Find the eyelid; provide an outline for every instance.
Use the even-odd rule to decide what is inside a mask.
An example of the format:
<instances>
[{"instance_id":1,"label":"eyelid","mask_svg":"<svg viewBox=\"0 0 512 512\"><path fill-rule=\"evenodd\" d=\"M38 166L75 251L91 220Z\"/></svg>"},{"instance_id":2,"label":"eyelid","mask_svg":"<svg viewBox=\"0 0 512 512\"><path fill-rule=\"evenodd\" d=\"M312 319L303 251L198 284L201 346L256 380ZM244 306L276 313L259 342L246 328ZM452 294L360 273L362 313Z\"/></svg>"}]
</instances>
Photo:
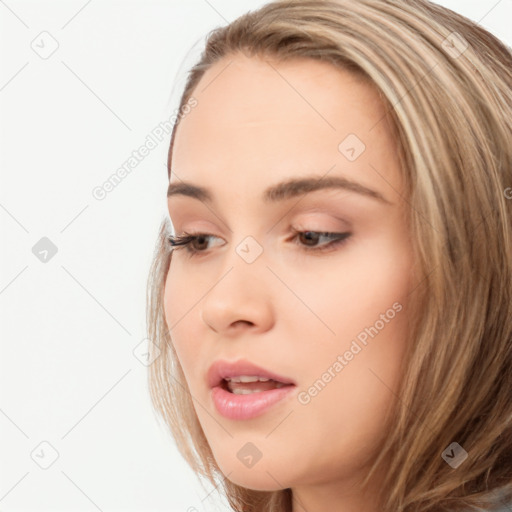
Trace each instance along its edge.
<instances>
[{"instance_id":1,"label":"eyelid","mask_svg":"<svg viewBox=\"0 0 512 512\"><path fill-rule=\"evenodd\" d=\"M291 227L293 235L288 241L297 246L304 255L320 255L336 251L341 246L345 244L353 235L352 231L327 231L307 229L302 230ZM184 249L187 256L191 258L198 258L202 256L207 256L210 250L202 250L194 249L191 244L199 238L213 238L222 239L215 235L202 232L186 232L177 236L168 236L167 240L172 247L171 250L179 250ZM330 239L329 243L313 246L309 246L299 242L299 236L308 233L313 233Z\"/></svg>"},{"instance_id":2,"label":"eyelid","mask_svg":"<svg viewBox=\"0 0 512 512\"><path fill-rule=\"evenodd\" d=\"M322 203L316 202L310 205L295 206L285 212L284 216L278 216L279 221L277 224L275 215L270 210L264 209L270 212L269 217L270 225L269 229L274 229L279 224L301 225L301 230L304 224L308 229L311 225L321 227L324 232L326 227L331 231L343 229L351 229L351 224L350 219L354 218L354 205L340 205L340 203L334 204L331 201L327 200ZM187 225L188 229L181 229L178 231L201 231L205 232L218 231L223 232L225 231L232 232L226 221L222 218L218 217L210 221L205 218L204 212L200 213L195 210L180 210L173 215L177 224ZM171 225L176 226L170 215ZM357 208L357 215L360 216L359 208Z\"/></svg>"},{"instance_id":3,"label":"eyelid","mask_svg":"<svg viewBox=\"0 0 512 512\"><path fill-rule=\"evenodd\" d=\"M275 229L276 234L279 230L275 228L280 224L285 225L283 233L283 239L289 236L290 232L295 236L299 233L310 232L325 234L337 234L350 232L352 235L353 229L353 223L348 221L346 217L341 217L339 212L334 212L318 206L315 206L298 212L296 211L286 217L281 218L279 222L273 225L267 232ZM194 219L189 219L190 222L181 222L182 225L193 225L187 229L175 229L173 234L175 239L183 239L187 237L207 236L211 238L224 239L224 235L214 234L217 232L223 233L224 230L219 230L215 224L209 221L205 221L197 223L198 218ZM232 234L232 229L228 229Z\"/></svg>"}]
</instances>

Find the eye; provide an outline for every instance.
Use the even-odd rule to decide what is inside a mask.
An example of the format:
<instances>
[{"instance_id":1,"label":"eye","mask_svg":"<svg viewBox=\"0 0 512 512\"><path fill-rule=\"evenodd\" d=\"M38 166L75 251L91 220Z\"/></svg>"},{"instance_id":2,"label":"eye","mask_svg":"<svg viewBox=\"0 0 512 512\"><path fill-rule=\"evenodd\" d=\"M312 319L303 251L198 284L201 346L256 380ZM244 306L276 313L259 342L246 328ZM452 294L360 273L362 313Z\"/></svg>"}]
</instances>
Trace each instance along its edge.
<instances>
[{"instance_id":1,"label":"eye","mask_svg":"<svg viewBox=\"0 0 512 512\"><path fill-rule=\"evenodd\" d=\"M292 228L294 235L293 239L297 245L305 245L304 249L306 252L317 251L317 252L334 250L338 246L346 241L352 234L348 232L339 233L307 231L300 231ZM331 241L328 243L318 245L319 240L323 238Z\"/></svg>"},{"instance_id":2,"label":"eye","mask_svg":"<svg viewBox=\"0 0 512 512\"><path fill-rule=\"evenodd\" d=\"M185 232L183 235L175 236L168 236L168 240L172 250L186 249L188 253L193 255L201 252L205 252L205 239L207 244L207 240L215 236L202 233L189 233ZM200 248L194 247L195 244L199 244Z\"/></svg>"},{"instance_id":3,"label":"eye","mask_svg":"<svg viewBox=\"0 0 512 512\"><path fill-rule=\"evenodd\" d=\"M333 250L340 245L344 243L352 234L349 232L337 233L309 231L300 231L292 228L294 244L299 245L304 252L321 252ZM185 249L187 254L191 256L195 256L206 252L207 247L209 238L219 238L212 235L201 233L186 233L176 236L168 236L167 239L173 251ZM318 243L321 238L325 238L331 241L329 243L318 245Z\"/></svg>"}]
</instances>

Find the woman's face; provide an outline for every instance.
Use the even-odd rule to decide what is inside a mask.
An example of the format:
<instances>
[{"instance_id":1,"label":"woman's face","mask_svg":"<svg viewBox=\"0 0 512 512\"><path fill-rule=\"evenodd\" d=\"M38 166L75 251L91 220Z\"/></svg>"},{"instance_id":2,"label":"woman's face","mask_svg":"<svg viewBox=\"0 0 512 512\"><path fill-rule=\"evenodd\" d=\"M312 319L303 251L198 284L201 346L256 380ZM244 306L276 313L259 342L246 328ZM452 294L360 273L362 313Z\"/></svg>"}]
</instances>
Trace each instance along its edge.
<instances>
[{"instance_id":1,"label":"woman's face","mask_svg":"<svg viewBox=\"0 0 512 512\"><path fill-rule=\"evenodd\" d=\"M183 246L173 252L165 289L166 319L196 412L219 467L231 482L253 489L270 490L340 481L359 474L383 441L386 414L396 399L404 352L409 341L406 334L409 294L413 291L411 246L407 228L408 208L399 169L396 144L384 117L385 111L375 91L349 73L309 58L281 63L236 55L219 61L204 75L193 94L197 102L180 123L174 146L168 208L176 235L191 233L209 235L191 242L192 254ZM210 388L210 376L216 385L225 373L209 374L210 366L220 359L228 363L250 362L260 369L233 367L231 375L264 376L262 369L293 384L276 389L273 381L229 385L242 393ZM183 188L184 182L206 190L202 195ZM286 186L295 180L305 180L303 184Z\"/></svg>"}]
</instances>

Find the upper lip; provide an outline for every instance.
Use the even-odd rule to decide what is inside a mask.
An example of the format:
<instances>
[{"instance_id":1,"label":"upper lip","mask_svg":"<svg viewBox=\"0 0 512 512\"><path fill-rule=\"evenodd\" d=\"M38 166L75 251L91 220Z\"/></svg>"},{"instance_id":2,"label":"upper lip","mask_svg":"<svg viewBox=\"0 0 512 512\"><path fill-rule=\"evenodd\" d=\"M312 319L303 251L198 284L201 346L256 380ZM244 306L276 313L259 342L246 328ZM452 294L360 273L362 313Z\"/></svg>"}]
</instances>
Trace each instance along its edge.
<instances>
[{"instance_id":1,"label":"upper lip","mask_svg":"<svg viewBox=\"0 0 512 512\"><path fill-rule=\"evenodd\" d=\"M218 360L213 363L208 370L207 377L209 387L212 388L220 385L223 379L245 375L246 376L258 376L267 378L287 384L296 384L293 380L258 366L245 359L242 359L232 362L225 360Z\"/></svg>"}]
</instances>

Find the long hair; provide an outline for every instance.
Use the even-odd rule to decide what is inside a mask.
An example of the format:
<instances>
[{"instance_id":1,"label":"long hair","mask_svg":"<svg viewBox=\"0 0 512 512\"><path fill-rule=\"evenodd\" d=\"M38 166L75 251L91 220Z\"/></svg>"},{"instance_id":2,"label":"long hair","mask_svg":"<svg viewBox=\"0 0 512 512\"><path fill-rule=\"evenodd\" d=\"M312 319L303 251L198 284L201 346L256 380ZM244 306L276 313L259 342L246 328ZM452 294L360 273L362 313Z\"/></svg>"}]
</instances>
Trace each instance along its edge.
<instances>
[{"instance_id":1,"label":"long hair","mask_svg":"<svg viewBox=\"0 0 512 512\"><path fill-rule=\"evenodd\" d=\"M199 62L190 70L179 108L186 106L203 75L214 63L240 52L284 61L296 58L317 59L352 72L373 85L380 96L391 120L409 201L411 240L415 259L425 276L416 299L405 368L388 432L366 480L386 464L384 512L454 511L496 506L500 499L512 499L512 50L474 22L450 10L424 0L280 0L268 4L210 32ZM172 255L165 242L170 226L166 218L161 225L147 286L147 314L148 336L161 353L149 368L149 383L152 403L169 428L183 456L196 473L216 484L215 478L223 479L222 488L233 510L291 512L291 489L263 492L241 487L223 478L194 410L192 399L165 320L163 301L165 281ZM468 457L460 468L452 469L440 455L454 441L467 451ZM171 135L168 165L169 173L178 121Z\"/></svg>"}]
</instances>

